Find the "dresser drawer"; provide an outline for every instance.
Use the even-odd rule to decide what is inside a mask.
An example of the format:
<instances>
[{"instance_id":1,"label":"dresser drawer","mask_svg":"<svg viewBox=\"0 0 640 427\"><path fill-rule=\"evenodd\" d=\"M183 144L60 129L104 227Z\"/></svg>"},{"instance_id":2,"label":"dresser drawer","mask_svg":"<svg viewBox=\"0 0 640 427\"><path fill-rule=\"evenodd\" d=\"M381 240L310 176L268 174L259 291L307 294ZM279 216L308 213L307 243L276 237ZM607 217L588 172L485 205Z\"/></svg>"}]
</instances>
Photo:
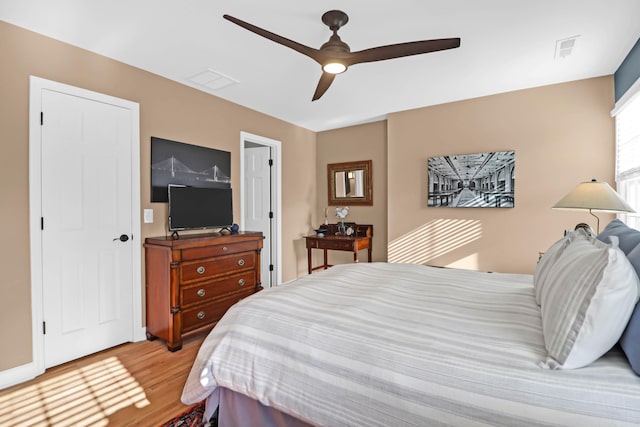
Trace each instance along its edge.
<instances>
[{"instance_id":1,"label":"dresser drawer","mask_svg":"<svg viewBox=\"0 0 640 427\"><path fill-rule=\"evenodd\" d=\"M314 242L312 242L312 247L320 249L324 249L345 250L349 251L353 250L354 246L355 239L318 239Z\"/></svg>"},{"instance_id":2,"label":"dresser drawer","mask_svg":"<svg viewBox=\"0 0 640 427\"><path fill-rule=\"evenodd\" d=\"M211 302L193 307L182 311L182 320L183 332L187 332L218 321L230 307L242 299L254 293L253 289L251 289L228 298L215 300Z\"/></svg>"},{"instance_id":3,"label":"dresser drawer","mask_svg":"<svg viewBox=\"0 0 640 427\"><path fill-rule=\"evenodd\" d=\"M229 294L242 291L246 289L255 290L256 280L256 275L254 271L248 271L243 273L237 274L232 276L228 276L223 279L207 282L203 282L188 286L181 287L181 306L187 306L200 303Z\"/></svg>"},{"instance_id":4,"label":"dresser drawer","mask_svg":"<svg viewBox=\"0 0 640 427\"><path fill-rule=\"evenodd\" d=\"M225 275L246 270L253 270L256 265L256 258L257 256L255 252L245 252L241 253L189 262L180 263L180 272L181 284L186 284L198 281L207 280L211 279L223 274Z\"/></svg>"},{"instance_id":5,"label":"dresser drawer","mask_svg":"<svg viewBox=\"0 0 640 427\"><path fill-rule=\"evenodd\" d=\"M242 252L255 251L260 249L259 242L253 241L248 241L246 242L237 242L219 245L206 246L202 247L183 249L181 255L182 261L189 261L238 253Z\"/></svg>"}]
</instances>

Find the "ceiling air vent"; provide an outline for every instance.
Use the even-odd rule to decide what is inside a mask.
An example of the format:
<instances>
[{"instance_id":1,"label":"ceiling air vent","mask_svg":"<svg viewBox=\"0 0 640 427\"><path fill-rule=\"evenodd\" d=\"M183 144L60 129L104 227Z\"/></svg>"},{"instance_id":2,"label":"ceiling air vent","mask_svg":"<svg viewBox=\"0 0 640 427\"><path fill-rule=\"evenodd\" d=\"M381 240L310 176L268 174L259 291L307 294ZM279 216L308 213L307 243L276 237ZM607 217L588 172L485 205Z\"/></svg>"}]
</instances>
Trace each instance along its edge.
<instances>
[{"instance_id":1,"label":"ceiling air vent","mask_svg":"<svg viewBox=\"0 0 640 427\"><path fill-rule=\"evenodd\" d=\"M576 39L580 36L578 35L563 39L556 40L555 55L555 59L564 59L571 55L576 43Z\"/></svg>"},{"instance_id":2,"label":"ceiling air vent","mask_svg":"<svg viewBox=\"0 0 640 427\"><path fill-rule=\"evenodd\" d=\"M210 69L206 69L206 70L191 77L189 79L191 82L204 87L211 90L216 90L238 83L238 81L232 78Z\"/></svg>"}]
</instances>

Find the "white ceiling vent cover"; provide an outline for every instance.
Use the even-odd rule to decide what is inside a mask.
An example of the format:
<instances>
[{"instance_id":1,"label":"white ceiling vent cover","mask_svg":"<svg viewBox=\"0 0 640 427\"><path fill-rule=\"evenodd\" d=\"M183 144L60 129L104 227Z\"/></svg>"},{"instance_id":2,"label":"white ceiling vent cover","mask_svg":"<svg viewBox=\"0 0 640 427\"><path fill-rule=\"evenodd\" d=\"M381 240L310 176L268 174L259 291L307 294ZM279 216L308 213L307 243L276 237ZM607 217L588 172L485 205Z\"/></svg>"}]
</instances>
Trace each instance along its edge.
<instances>
[{"instance_id":1,"label":"white ceiling vent cover","mask_svg":"<svg viewBox=\"0 0 640 427\"><path fill-rule=\"evenodd\" d=\"M581 36L577 35L564 39L560 39L556 41L555 54L555 59L564 59L571 55L575 46L577 38Z\"/></svg>"},{"instance_id":2,"label":"white ceiling vent cover","mask_svg":"<svg viewBox=\"0 0 640 427\"><path fill-rule=\"evenodd\" d=\"M198 85L203 86L207 88L213 90L217 90L238 83L238 81L230 77L210 69L206 69L206 70L193 76L189 78L189 81Z\"/></svg>"}]
</instances>

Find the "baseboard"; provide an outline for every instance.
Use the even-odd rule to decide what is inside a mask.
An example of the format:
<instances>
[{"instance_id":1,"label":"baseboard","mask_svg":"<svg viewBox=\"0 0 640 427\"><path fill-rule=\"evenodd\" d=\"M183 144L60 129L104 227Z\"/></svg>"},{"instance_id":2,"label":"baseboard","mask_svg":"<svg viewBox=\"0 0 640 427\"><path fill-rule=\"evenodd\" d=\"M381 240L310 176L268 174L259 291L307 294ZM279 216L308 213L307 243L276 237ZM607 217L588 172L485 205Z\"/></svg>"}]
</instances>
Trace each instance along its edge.
<instances>
[{"instance_id":1,"label":"baseboard","mask_svg":"<svg viewBox=\"0 0 640 427\"><path fill-rule=\"evenodd\" d=\"M35 364L32 362L27 364L1 371L0 372L0 389L4 389L20 383L28 381L36 377L38 374Z\"/></svg>"}]
</instances>

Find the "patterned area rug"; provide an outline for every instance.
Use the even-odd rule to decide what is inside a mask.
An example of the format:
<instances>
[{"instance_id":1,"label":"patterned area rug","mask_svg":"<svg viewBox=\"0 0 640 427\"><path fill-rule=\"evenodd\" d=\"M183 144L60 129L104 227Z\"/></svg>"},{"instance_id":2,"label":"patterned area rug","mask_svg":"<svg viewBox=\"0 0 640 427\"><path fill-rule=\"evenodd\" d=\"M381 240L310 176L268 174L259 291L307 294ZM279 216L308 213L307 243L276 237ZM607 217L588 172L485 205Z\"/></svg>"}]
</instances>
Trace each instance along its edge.
<instances>
[{"instance_id":1,"label":"patterned area rug","mask_svg":"<svg viewBox=\"0 0 640 427\"><path fill-rule=\"evenodd\" d=\"M204 425L203 420L203 415L205 408L204 402L202 402L185 411L180 415L164 423L161 427L201 427Z\"/></svg>"}]
</instances>

